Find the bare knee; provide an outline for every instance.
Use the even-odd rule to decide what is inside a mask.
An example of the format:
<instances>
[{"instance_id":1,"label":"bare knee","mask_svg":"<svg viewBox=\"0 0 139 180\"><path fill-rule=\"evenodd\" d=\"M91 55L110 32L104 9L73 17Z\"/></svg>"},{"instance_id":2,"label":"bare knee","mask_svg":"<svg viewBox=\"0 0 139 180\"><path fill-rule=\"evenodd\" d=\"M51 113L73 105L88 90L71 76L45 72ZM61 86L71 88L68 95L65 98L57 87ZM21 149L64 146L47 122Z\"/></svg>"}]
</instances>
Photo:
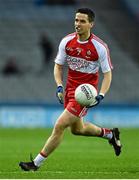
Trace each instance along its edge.
<instances>
[{"instance_id":1,"label":"bare knee","mask_svg":"<svg viewBox=\"0 0 139 180\"><path fill-rule=\"evenodd\" d=\"M83 133L81 129L75 129L71 128L71 133L74 135L82 135Z\"/></svg>"},{"instance_id":2,"label":"bare knee","mask_svg":"<svg viewBox=\"0 0 139 180\"><path fill-rule=\"evenodd\" d=\"M66 127L65 128L64 124L58 123L56 124L55 125L53 130L53 134L59 134L63 133Z\"/></svg>"}]
</instances>

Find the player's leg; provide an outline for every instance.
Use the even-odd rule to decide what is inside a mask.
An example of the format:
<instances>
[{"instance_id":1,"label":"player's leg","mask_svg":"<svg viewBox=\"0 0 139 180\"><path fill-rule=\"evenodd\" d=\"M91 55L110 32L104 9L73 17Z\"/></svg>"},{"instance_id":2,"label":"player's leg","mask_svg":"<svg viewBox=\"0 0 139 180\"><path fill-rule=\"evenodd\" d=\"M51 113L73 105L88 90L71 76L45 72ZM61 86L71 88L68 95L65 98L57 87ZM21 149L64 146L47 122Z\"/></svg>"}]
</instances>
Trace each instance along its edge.
<instances>
[{"instance_id":1,"label":"player's leg","mask_svg":"<svg viewBox=\"0 0 139 180\"><path fill-rule=\"evenodd\" d=\"M105 128L101 128L95 125L90 122L83 122L82 117L85 116L88 110L88 108L84 107L79 104L73 99L72 101L68 103L67 107L66 107L68 111L75 115L77 117L79 117L79 120L74 122L74 123L71 124L71 131L73 134L87 136L101 136L105 137L106 135L109 136L111 137L109 138L112 138L112 134L111 130Z\"/></svg>"},{"instance_id":2,"label":"player's leg","mask_svg":"<svg viewBox=\"0 0 139 180\"><path fill-rule=\"evenodd\" d=\"M75 135L91 136L101 136L102 132L102 128L99 127L89 122L83 122L83 120L81 117L79 120L75 122L70 126L71 130L71 132Z\"/></svg>"},{"instance_id":3,"label":"player's leg","mask_svg":"<svg viewBox=\"0 0 139 180\"><path fill-rule=\"evenodd\" d=\"M110 129L106 128L102 128L93 124L94 123L88 122L83 122L83 120L81 117L80 120L75 122L71 125L71 132L76 135L91 136L96 136L103 137L107 139L111 139L112 137L112 131Z\"/></svg>"},{"instance_id":4,"label":"player's leg","mask_svg":"<svg viewBox=\"0 0 139 180\"><path fill-rule=\"evenodd\" d=\"M30 162L20 162L19 164L22 169L26 171L35 170L37 170L45 159L56 149L62 140L63 134L64 134L64 130L73 123L79 119L79 118L69 112L65 109L63 113L61 114L56 123L54 127L51 135L46 142L40 153L37 155L35 159Z\"/></svg>"},{"instance_id":5,"label":"player's leg","mask_svg":"<svg viewBox=\"0 0 139 180\"><path fill-rule=\"evenodd\" d=\"M89 122L85 122L85 124L81 118L79 121L75 121L71 126L71 132L76 135L90 136L94 136L101 137L108 139L110 144L112 145L115 151L115 153L117 156L120 155L121 151L121 145L119 136L120 132L119 132L118 128L113 128L112 130L107 128L102 128L95 125ZM68 104L67 108L69 112L71 112L78 117L82 117L86 114L88 109L79 105L73 98L72 102L68 103Z\"/></svg>"},{"instance_id":6,"label":"player's leg","mask_svg":"<svg viewBox=\"0 0 139 180\"><path fill-rule=\"evenodd\" d=\"M58 119L54 127L51 135L47 141L46 142L42 150L41 149L41 153L45 155L45 156L49 156L49 155L60 143L63 137L64 131L67 127L71 126L74 122L78 121L79 118L69 112L65 109L64 111Z\"/></svg>"},{"instance_id":7,"label":"player's leg","mask_svg":"<svg viewBox=\"0 0 139 180\"><path fill-rule=\"evenodd\" d=\"M85 124L81 118L79 121L77 121L71 125L71 131L74 135L91 136L104 137L102 138L108 139L109 142L113 147L116 155L119 156L121 152L121 148L122 146L120 142L120 136L119 138L120 133L118 128L109 129L107 128L101 128L89 122L85 122Z\"/></svg>"}]
</instances>

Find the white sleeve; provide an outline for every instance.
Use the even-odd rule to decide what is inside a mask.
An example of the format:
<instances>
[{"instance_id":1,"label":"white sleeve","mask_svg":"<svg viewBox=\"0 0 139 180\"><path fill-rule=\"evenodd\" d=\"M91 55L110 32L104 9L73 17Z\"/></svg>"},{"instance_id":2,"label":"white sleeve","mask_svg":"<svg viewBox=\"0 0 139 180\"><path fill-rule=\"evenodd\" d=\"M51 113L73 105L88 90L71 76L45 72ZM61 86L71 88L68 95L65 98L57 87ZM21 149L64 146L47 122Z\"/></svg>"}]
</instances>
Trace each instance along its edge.
<instances>
[{"instance_id":1,"label":"white sleeve","mask_svg":"<svg viewBox=\"0 0 139 180\"><path fill-rule=\"evenodd\" d=\"M65 63L66 58L66 54L65 49L66 43L64 39L63 38L61 42L60 42L57 55L55 59L55 63L62 65Z\"/></svg>"},{"instance_id":2,"label":"white sleeve","mask_svg":"<svg viewBox=\"0 0 139 180\"><path fill-rule=\"evenodd\" d=\"M104 47L102 44L101 50L99 56L99 60L101 69L103 73L110 71L112 69L113 69L111 62L109 51L109 50L106 44L105 45Z\"/></svg>"}]
</instances>

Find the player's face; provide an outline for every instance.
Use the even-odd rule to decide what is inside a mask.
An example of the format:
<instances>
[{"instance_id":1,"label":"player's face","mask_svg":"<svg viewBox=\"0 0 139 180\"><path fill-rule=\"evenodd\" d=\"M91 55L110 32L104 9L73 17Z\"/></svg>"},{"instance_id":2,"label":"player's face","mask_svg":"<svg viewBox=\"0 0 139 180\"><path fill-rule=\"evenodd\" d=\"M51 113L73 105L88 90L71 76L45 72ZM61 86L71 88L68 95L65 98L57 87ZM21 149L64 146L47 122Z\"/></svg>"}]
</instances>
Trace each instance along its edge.
<instances>
[{"instance_id":1,"label":"player's face","mask_svg":"<svg viewBox=\"0 0 139 180\"><path fill-rule=\"evenodd\" d=\"M90 29L92 28L93 24L94 23L90 23L88 17L88 15L86 14L80 13L76 13L75 20L75 29L78 35L83 35L84 33L84 35L89 33L90 35Z\"/></svg>"}]
</instances>

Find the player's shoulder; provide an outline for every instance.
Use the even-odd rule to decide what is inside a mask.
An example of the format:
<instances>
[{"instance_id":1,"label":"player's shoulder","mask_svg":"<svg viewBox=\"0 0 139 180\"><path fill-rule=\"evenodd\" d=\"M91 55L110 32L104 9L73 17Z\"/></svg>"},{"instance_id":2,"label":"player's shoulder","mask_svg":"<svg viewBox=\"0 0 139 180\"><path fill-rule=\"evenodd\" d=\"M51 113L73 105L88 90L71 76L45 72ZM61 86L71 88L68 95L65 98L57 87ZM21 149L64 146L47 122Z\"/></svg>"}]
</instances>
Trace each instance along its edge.
<instances>
[{"instance_id":1,"label":"player's shoulder","mask_svg":"<svg viewBox=\"0 0 139 180\"><path fill-rule=\"evenodd\" d=\"M76 33L72 33L70 34L69 34L62 38L61 42L59 43L63 46L66 46L67 43L73 39L74 39L75 36L76 38Z\"/></svg>"},{"instance_id":2,"label":"player's shoulder","mask_svg":"<svg viewBox=\"0 0 139 180\"><path fill-rule=\"evenodd\" d=\"M76 35L75 31L74 33L71 33L65 36L64 36L62 40L65 41L63 40L68 40L73 39Z\"/></svg>"},{"instance_id":3,"label":"player's shoulder","mask_svg":"<svg viewBox=\"0 0 139 180\"><path fill-rule=\"evenodd\" d=\"M92 42L95 43L102 48L108 48L107 43L105 42L99 37L94 34L93 34L92 38Z\"/></svg>"},{"instance_id":4,"label":"player's shoulder","mask_svg":"<svg viewBox=\"0 0 139 180\"><path fill-rule=\"evenodd\" d=\"M76 32L72 32L74 33L71 33L65 36L65 38L68 37L75 37L76 36Z\"/></svg>"}]
</instances>

